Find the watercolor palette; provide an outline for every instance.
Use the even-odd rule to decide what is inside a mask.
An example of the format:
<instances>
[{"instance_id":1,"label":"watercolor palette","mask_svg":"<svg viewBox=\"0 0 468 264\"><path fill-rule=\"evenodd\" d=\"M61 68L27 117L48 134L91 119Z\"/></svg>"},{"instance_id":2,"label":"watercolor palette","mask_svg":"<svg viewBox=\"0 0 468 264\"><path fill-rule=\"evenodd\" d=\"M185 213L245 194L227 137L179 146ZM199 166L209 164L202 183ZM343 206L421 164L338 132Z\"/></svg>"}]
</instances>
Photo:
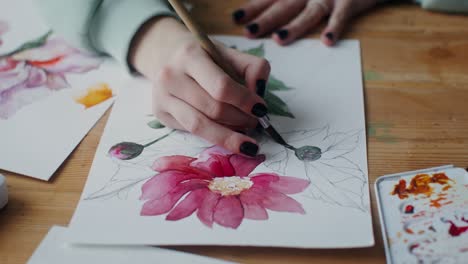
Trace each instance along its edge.
<instances>
[{"instance_id":1,"label":"watercolor palette","mask_svg":"<svg viewBox=\"0 0 468 264\"><path fill-rule=\"evenodd\" d=\"M456 168L450 165L434 168L389 175L381 177L376 181L375 187L384 242L386 253L387 263L465 263L468 258L468 172L461 168Z\"/></svg>"}]
</instances>

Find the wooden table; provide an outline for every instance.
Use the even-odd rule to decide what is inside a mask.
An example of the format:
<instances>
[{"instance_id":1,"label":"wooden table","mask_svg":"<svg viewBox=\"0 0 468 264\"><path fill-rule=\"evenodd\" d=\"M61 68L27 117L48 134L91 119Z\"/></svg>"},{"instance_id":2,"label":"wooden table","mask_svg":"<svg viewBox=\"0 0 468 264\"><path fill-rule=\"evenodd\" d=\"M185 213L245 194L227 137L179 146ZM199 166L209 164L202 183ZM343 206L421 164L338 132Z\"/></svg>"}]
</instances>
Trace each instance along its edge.
<instances>
[{"instance_id":1,"label":"wooden table","mask_svg":"<svg viewBox=\"0 0 468 264\"><path fill-rule=\"evenodd\" d=\"M468 17L426 12L411 4L400 3L381 7L355 20L344 38L360 39L362 47L362 59L365 79L366 111L368 135L368 153L375 237L377 243L373 248L340 250L316 250L222 247L177 247L182 250L245 263L357 263L385 263L384 255L372 185L379 175L446 164L468 167ZM0 263L11 264L24 264L52 225L67 225L79 200L94 154L107 119L107 114L91 131L49 182L44 182L2 171L6 175L10 194L10 201L7 207L0 212ZM194 14L210 34L240 34L242 29L230 23L230 14L242 1L221 1L199 0L195 2ZM217 15L207 17L204 12ZM316 31L311 37L319 36Z\"/></svg>"}]
</instances>

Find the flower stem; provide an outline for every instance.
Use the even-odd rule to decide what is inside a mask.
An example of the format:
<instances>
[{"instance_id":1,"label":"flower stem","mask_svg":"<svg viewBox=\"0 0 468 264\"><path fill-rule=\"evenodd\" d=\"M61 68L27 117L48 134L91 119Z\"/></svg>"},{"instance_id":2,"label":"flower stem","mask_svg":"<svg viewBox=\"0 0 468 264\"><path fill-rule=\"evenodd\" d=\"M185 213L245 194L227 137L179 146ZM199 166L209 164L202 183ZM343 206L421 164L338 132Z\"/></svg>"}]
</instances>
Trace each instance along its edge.
<instances>
[{"instance_id":1,"label":"flower stem","mask_svg":"<svg viewBox=\"0 0 468 264\"><path fill-rule=\"evenodd\" d=\"M174 132L175 132L175 129L172 130L166 134L148 143L142 146L145 148L152 145L153 144L167 137Z\"/></svg>"}]
</instances>

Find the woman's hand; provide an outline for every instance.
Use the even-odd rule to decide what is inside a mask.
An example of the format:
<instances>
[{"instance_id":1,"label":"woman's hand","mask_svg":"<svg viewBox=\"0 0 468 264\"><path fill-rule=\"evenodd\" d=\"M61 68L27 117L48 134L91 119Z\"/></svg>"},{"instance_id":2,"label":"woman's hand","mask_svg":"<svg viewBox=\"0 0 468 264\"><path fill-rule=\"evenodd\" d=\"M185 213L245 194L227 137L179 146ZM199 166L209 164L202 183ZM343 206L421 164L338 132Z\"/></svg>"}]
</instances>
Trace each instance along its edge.
<instances>
[{"instance_id":1,"label":"woman's hand","mask_svg":"<svg viewBox=\"0 0 468 264\"><path fill-rule=\"evenodd\" d=\"M281 45L289 44L307 33L313 29L324 19L329 17L328 24L321 34L321 39L326 45L331 46L338 40L350 18L375 5L378 0L252 0L233 13L233 18L236 23L242 24L246 24L245 31L246 36L253 38L259 37L269 33L274 32L273 39Z\"/></svg>"},{"instance_id":2,"label":"woman's hand","mask_svg":"<svg viewBox=\"0 0 468 264\"><path fill-rule=\"evenodd\" d=\"M252 156L257 155L258 147L255 140L241 133L250 128L254 128L258 124L257 117L263 117L267 112L264 100L256 94L263 94L270 69L269 65L266 60L218 45L219 51L246 82L245 86L235 82L220 68L215 64L207 53L203 50L195 37L181 24L173 18L163 18L147 23L139 32L133 42L129 58L132 65L140 72L153 82L153 113L161 122L169 127L185 130L234 152Z\"/></svg>"}]
</instances>

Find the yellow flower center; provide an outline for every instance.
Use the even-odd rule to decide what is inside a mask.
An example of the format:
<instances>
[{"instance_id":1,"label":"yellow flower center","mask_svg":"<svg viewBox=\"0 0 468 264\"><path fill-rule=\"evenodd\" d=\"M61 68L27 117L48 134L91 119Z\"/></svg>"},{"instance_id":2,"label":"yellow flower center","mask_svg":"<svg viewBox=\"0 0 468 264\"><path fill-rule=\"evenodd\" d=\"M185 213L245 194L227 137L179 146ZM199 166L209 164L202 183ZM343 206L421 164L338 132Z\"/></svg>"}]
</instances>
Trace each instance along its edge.
<instances>
[{"instance_id":1,"label":"yellow flower center","mask_svg":"<svg viewBox=\"0 0 468 264\"><path fill-rule=\"evenodd\" d=\"M243 191L250 188L254 183L248 178L242 178L238 176L232 176L230 177L219 177L212 180L208 186L209 189L214 192L219 193L224 196L234 195L238 195Z\"/></svg>"}]
</instances>

